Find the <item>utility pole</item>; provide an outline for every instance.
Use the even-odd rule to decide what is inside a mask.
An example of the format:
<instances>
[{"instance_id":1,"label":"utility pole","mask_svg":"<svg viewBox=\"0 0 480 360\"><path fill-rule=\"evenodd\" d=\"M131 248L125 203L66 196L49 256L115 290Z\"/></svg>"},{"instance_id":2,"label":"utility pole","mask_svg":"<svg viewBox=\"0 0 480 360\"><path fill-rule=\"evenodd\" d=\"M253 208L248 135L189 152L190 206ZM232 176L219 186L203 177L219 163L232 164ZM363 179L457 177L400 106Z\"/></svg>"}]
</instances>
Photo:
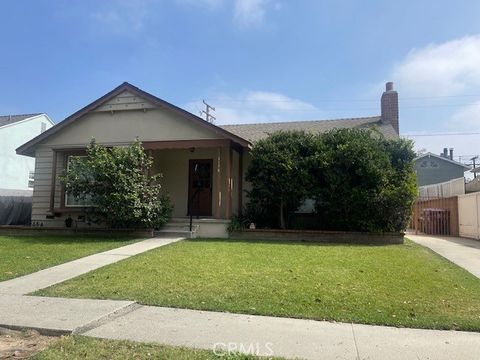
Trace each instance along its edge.
<instances>
[{"instance_id":1,"label":"utility pole","mask_svg":"<svg viewBox=\"0 0 480 360\"><path fill-rule=\"evenodd\" d=\"M204 106L205 104L206 110L202 110L200 113L201 116L205 115L205 120L208 122L213 123L214 120L216 120L216 117L212 115L211 115L210 111L215 111L215 107L211 106L204 100L203 101Z\"/></svg>"},{"instance_id":2,"label":"utility pole","mask_svg":"<svg viewBox=\"0 0 480 360\"><path fill-rule=\"evenodd\" d=\"M473 162L473 169L475 169L476 165L476 159L478 159L478 155L476 156L471 158L470 160L474 161ZM474 173L474 178L478 177L477 176L477 174L475 171Z\"/></svg>"}]
</instances>

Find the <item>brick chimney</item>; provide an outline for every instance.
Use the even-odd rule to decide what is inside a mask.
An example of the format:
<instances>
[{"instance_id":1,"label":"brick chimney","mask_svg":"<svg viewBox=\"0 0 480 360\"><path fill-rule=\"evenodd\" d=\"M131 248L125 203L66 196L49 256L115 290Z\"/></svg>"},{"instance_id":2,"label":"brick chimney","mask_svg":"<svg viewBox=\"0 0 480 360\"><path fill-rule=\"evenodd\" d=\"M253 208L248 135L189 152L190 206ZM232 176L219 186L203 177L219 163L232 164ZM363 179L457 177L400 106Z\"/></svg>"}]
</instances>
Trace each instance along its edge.
<instances>
[{"instance_id":1,"label":"brick chimney","mask_svg":"<svg viewBox=\"0 0 480 360\"><path fill-rule=\"evenodd\" d=\"M393 88L393 82L386 82L386 91L382 94L381 101L381 119L382 123L387 124L391 124L395 130L399 135L399 116L398 97L398 93Z\"/></svg>"}]
</instances>

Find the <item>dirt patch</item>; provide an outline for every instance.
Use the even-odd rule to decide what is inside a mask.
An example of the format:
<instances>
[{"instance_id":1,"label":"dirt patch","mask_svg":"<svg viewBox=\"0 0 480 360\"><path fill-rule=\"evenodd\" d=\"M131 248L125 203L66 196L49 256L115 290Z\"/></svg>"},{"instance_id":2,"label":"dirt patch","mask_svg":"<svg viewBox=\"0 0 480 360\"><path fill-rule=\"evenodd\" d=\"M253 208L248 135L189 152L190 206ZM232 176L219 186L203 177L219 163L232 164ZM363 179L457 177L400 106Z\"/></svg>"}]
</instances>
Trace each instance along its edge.
<instances>
[{"instance_id":1,"label":"dirt patch","mask_svg":"<svg viewBox=\"0 0 480 360\"><path fill-rule=\"evenodd\" d=\"M16 331L0 327L0 360L9 359L26 359L41 351L59 338L53 337L40 335L36 330Z\"/></svg>"}]
</instances>

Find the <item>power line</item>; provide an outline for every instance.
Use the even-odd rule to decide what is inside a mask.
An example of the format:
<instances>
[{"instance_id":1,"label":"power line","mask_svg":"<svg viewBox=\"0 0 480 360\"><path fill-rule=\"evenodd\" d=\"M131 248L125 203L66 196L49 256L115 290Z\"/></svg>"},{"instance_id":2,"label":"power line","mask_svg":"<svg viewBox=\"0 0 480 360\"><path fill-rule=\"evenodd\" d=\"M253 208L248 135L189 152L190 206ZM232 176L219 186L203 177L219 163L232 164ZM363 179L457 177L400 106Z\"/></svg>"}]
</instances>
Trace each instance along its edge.
<instances>
[{"instance_id":1,"label":"power line","mask_svg":"<svg viewBox=\"0 0 480 360\"><path fill-rule=\"evenodd\" d=\"M305 101L297 99L279 99L275 100L265 99L236 99L221 97L214 97L206 99L210 101L223 102L246 103L265 102L270 103L299 103L297 102L305 103ZM476 97L480 98L480 94L470 94L468 95L444 95L434 96L400 97L400 101L409 100L441 99L456 98ZM380 100L377 98L375 99L316 99L315 102L377 102ZM196 99L195 101L200 101L200 99Z\"/></svg>"},{"instance_id":2,"label":"power line","mask_svg":"<svg viewBox=\"0 0 480 360\"><path fill-rule=\"evenodd\" d=\"M442 133L422 134L402 134L402 136L421 137L425 137L444 136L455 136L474 135L480 135L480 132L465 132L461 133Z\"/></svg>"}]
</instances>

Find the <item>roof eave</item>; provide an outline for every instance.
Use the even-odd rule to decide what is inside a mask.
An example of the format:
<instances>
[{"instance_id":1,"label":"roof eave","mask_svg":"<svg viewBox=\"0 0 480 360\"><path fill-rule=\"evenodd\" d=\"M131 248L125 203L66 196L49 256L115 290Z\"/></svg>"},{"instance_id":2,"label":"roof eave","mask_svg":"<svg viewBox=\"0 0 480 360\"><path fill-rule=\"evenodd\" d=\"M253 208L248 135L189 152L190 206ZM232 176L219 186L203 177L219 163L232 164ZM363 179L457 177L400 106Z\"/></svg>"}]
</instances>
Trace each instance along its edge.
<instances>
[{"instance_id":1,"label":"roof eave","mask_svg":"<svg viewBox=\"0 0 480 360\"><path fill-rule=\"evenodd\" d=\"M208 128L216 133L225 137L237 143L244 148L250 149L252 145L251 142L213 124L207 122L201 118L189 112L163 100L136 87L126 82L125 82L109 92L68 117L59 123L17 148L16 153L20 155L30 156L34 156L35 151L34 147L45 139L54 134L74 121L100 105L107 100L117 95L126 90L132 91L140 96L144 97L161 107L166 108L182 116L194 121L203 126Z\"/></svg>"}]
</instances>

